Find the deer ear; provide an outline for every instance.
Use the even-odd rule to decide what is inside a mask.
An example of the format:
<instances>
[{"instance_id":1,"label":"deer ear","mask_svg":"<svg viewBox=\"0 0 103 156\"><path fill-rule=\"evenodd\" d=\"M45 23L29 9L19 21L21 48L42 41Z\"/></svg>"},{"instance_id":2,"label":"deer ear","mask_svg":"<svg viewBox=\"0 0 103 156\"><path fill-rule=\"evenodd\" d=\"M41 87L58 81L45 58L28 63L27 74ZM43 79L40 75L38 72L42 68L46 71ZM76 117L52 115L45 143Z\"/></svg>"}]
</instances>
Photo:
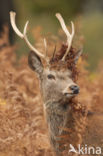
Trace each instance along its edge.
<instances>
[{"instance_id":1,"label":"deer ear","mask_svg":"<svg viewBox=\"0 0 103 156\"><path fill-rule=\"evenodd\" d=\"M83 49L82 49L78 50L78 51L76 55L74 61L76 65L78 61L80 56L82 55Z\"/></svg>"},{"instance_id":2,"label":"deer ear","mask_svg":"<svg viewBox=\"0 0 103 156\"><path fill-rule=\"evenodd\" d=\"M28 63L31 69L40 75L43 71L43 65L40 58L32 51L29 53L28 59Z\"/></svg>"}]
</instances>

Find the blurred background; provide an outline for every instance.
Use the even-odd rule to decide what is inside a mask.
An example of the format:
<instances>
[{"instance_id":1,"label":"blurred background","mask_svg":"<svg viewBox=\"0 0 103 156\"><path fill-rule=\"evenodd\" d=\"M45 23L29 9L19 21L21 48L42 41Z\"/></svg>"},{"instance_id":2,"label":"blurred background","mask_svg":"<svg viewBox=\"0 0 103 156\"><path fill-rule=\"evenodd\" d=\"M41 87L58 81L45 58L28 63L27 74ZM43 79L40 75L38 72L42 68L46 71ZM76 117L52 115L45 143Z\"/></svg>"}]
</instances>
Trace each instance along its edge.
<instances>
[{"instance_id":1,"label":"blurred background","mask_svg":"<svg viewBox=\"0 0 103 156\"><path fill-rule=\"evenodd\" d=\"M70 21L72 20L78 27L78 31L80 31L81 37L83 40L84 53L88 54L89 69L93 71L96 70L97 65L103 58L103 50L102 52L103 46L103 0L51 0L44 0L46 1L40 0L14 0L16 1L10 0L0 0L0 32L2 31L4 23L9 25L9 29L10 31L9 36L11 44L17 43L20 46L17 50L17 55L22 55L22 54L26 55L28 51L28 49L23 41L16 36L12 30L11 26L10 25L9 15L9 11L12 10L16 11L17 15L17 24L21 31L23 30L23 27L26 21L29 20L29 25L28 36L31 42L35 42L36 38L34 38L33 34L33 30L35 30L40 29L40 30L43 35L47 35L49 33L56 35L54 36L58 35L58 30L60 29L60 25L55 17L55 13L60 12L62 15L67 25L70 26Z\"/></svg>"}]
</instances>

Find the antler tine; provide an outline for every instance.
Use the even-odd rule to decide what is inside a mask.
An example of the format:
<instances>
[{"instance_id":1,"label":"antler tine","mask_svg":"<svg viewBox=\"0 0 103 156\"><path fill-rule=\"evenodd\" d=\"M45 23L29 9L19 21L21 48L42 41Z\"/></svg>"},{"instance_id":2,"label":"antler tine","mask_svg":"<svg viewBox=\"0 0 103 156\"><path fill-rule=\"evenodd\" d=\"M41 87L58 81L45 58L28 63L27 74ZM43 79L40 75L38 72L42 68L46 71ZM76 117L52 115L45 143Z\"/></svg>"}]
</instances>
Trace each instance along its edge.
<instances>
[{"instance_id":1,"label":"antler tine","mask_svg":"<svg viewBox=\"0 0 103 156\"><path fill-rule=\"evenodd\" d=\"M74 35L75 31L73 22L71 22L72 28L72 33L69 32L66 26L63 18L60 13L57 13L56 16L60 23L63 30L67 37L67 43L68 47L65 54L64 55L62 59L64 61L67 55L70 50L72 42Z\"/></svg>"},{"instance_id":2,"label":"antler tine","mask_svg":"<svg viewBox=\"0 0 103 156\"><path fill-rule=\"evenodd\" d=\"M24 39L24 40L28 46L33 52L34 50L34 54L35 52L38 56L46 59L44 55L39 52L36 48L32 46L30 42L29 43L28 39L26 35L27 31L27 28L29 21L27 21L24 27L23 33L20 32L16 25L15 19L16 13L12 11L10 13L10 19L12 27L15 32L20 38Z\"/></svg>"},{"instance_id":3,"label":"antler tine","mask_svg":"<svg viewBox=\"0 0 103 156\"><path fill-rule=\"evenodd\" d=\"M44 43L45 53L46 58L47 56L47 42L45 38L44 39Z\"/></svg>"},{"instance_id":4,"label":"antler tine","mask_svg":"<svg viewBox=\"0 0 103 156\"><path fill-rule=\"evenodd\" d=\"M13 28L17 35L21 38L23 38L23 34L19 31L17 27L16 28L15 19L16 13L11 11L10 14L10 18L11 24Z\"/></svg>"}]
</instances>

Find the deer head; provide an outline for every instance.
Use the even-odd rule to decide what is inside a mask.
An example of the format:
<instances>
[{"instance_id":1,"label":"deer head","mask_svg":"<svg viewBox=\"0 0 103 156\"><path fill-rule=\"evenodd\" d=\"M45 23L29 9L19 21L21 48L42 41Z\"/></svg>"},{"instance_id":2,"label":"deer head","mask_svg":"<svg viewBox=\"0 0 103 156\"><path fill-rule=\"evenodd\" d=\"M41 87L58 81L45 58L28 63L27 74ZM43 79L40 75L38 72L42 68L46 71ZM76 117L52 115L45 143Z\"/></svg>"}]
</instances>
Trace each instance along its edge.
<instances>
[{"instance_id":1,"label":"deer head","mask_svg":"<svg viewBox=\"0 0 103 156\"><path fill-rule=\"evenodd\" d=\"M20 32L16 25L15 20L15 15L17 15L13 12L10 12L11 25L18 36L23 39L32 51L29 53L28 60L29 65L32 70L37 73L38 76L40 81L41 89L44 100L44 102L51 101L49 100L53 101L68 100L75 96L79 93L79 86L73 81L72 76L72 71L66 68L62 68L62 64L65 63L66 57L68 54L71 48L71 46L74 34L74 26L73 22L71 22L72 26L72 33L69 32L67 28L61 15L58 12L56 15L62 27L62 28L65 33L67 37L67 48L64 55L58 64L60 66L59 70L55 68L52 68L52 65L51 65L48 57L43 54L40 53L36 48L32 46L28 40L26 33L27 32L28 20L25 25L23 33ZM76 65L76 63L80 55L80 53L77 53L74 60ZM42 59L44 59L47 64L47 66L45 67L43 66ZM45 42L45 46L46 48L46 44Z\"/></svg>"}]
</instances>

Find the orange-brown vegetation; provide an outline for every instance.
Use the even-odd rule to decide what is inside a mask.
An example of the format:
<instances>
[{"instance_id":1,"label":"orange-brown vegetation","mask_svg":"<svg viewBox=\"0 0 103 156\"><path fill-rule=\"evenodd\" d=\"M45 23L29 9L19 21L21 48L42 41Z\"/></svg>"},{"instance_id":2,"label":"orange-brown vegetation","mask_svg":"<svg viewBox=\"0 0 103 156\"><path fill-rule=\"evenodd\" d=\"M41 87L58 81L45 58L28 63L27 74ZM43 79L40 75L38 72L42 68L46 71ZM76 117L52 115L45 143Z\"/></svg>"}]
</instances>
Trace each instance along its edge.
<instances>
[{"instance_id":1,"label":"orange-brown vegetation","mask_svg":"<svg viewBox=\"0 0 103 156\"><path fill-rule=\"evenodd\" d=\"M43 113L43 107L41 98L40 94L38 78L37 78L36 74L31 71L28 66L27 60L27 56L22 56L20 60L17 62L15 51L16 46L10 46L8 42L7 35L7 31L0 40L0 156L52 156L53 154L50 145L49 145L47 129ZM78 123L76 120L76 125L75 129L77 130L78 136L82 142L92 146L103 146L103 83L102 79L103 73L103 65L102 60L100 64L99 64L97 72L91 74L86 68L87 64L85 60L80 58L78 65L79 72L78 83L80 86L81 91L78 97L78 101L89 111L87 118L88 119L84 118L84 123L79 121ZM86 123L86 128L83 134L83 140L79 135L79 130L84 128ZM51 42L49 40L48 45L49 56L53 50ZM55 37L51 37L51 41L56 39ZM43 51L42 43L36 46L41 46ZM60 41L57 46L59 48ZM76 118L76 114L74 118ZM38 40L38 34L37 37Z\"/></svg>"}]
</instances>

